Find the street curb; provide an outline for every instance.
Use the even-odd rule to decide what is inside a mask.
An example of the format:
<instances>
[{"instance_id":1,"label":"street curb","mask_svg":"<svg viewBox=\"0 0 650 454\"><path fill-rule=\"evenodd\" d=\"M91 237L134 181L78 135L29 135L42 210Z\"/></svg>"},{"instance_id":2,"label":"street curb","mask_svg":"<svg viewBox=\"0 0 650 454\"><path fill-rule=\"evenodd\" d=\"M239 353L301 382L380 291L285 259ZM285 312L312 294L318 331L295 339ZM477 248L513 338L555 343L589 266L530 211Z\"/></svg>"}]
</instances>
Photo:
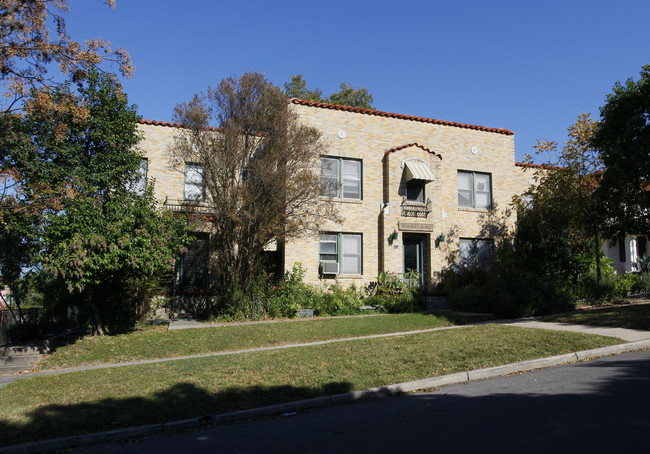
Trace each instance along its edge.
<instances>
[{"instance_id":1,"label":"street curb","mask_svg":"<svg viewBox=\"0 0 650 454\"><path fill-rule=\"evenodd\" d=\"M170 422L48 440L1 448L0 454L28 454L51 450L61 450L152 435L169 433L249 419L274 416L289 416L295 412L336 405L393 396L409 392L437 388L441 386L465 383L472 381L535 370L568 363L587 360L650 348L650 339L611 346L498 366L396 384L336 395L315 398L257 408Z\"/></svg>"}]
</instances>

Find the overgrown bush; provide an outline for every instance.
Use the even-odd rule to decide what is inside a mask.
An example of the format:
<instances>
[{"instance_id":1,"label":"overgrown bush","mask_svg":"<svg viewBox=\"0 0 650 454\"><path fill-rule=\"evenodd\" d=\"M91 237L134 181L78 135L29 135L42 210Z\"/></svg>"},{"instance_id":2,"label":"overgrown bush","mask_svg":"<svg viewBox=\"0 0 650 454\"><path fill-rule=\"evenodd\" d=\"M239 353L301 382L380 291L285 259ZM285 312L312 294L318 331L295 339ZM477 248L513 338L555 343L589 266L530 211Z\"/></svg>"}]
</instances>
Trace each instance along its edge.
<instances>
[{"instance_id":1,"label":"overgrown bush","mask_svg":"<svg viewBox=\"0 0 650 454\"><path fill-rule=\"evenodd\" d=\"M364 304L364 297L363 292L359 291L354 284L345 289L338 285L332 285L327 291L319 293L319 297L314 299L313 304L314 314L322 316L331 315L352 315L360 313L361 308Z\"/></svg>"},{"instance_id":2,"label":"overgrown bush","mask_svg":"<svg viewBox=\"0 0 650 454\"><path fill-rule=\"evenodd\" d=\"M636 283L634 287L633 286L633 291L638 291L643 290L647 293L649 293L650 291L650 271L648 272L643 272L638 275L638 278Z\"/></svg>"},{"instance_id":3,"label":"overgrown bush","mask_svg":"<svg viewBox=\"0 0 650 454\"><path fill-rule=\"evenodd\" d=\"M313 308L322 297L319 291L308 285L303 282L304 272L301 264L298 262L293 265L291 272L287 272L282 280L276 285L271 286L264 297L265 301L264 306L269 317L294 317L298 309L305 308Z\"/></svg>"},{"instance_id":4,"label":"overgrown bush","mask_svg":"<svg viewBox=\"0 0 650 454\"><path fill-rule=\"evenodd\" d=\"M453 308L460 311L489 312L501 317L525 317L549 312L561 302L565 296L562 291L562 286L530 271L529 264L525 262L526 256L518 253L507 241L497 248L492 263L489 267L475 266L458 267L444 272L444 290L448 295Z\"/></svg>"}]
</instances>

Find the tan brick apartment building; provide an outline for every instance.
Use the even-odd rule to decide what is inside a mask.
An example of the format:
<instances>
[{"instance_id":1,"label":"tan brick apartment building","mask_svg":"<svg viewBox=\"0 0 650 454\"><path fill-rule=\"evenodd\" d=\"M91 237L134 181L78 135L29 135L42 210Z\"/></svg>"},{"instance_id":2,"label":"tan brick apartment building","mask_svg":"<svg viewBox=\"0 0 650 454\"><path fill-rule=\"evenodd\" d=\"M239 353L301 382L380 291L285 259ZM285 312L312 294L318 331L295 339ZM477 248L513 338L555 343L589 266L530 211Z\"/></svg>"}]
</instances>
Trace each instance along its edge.
<instances>
[{"instance_id":1,"label":"tan brick apartment building","mask_svg":"<svg viewBox=\"0 0 650 454\"><path fill-rule=\"evenodd\" d=\"M511 204L513 196L524 193L530 185L532 174L515 163L514 133L507 130L292 99L289 106L297 112L301 121L320 130L327 145L327 153L320 158L321 176L324 196L333 196L342 219L339 223L323 222L319 236L293 239L279 249L284 269L289 270L299 261L306 271L305 278L308 283L329 285L334 282L362 285L376 279L380 271L401 274L410 268L419 269L430 292L439 281L441 271L455 263L488 253L505 227L513 227L515 216L505 217L504 212ZM172 208L182 205L181 200L193 198L201 181L201 169L189 163L172 163L168 150L180 126L144 120L140 126L145 138L141 145L147 157L147 176L155 179L156 196Z\"/></svg>"}]
</instances>

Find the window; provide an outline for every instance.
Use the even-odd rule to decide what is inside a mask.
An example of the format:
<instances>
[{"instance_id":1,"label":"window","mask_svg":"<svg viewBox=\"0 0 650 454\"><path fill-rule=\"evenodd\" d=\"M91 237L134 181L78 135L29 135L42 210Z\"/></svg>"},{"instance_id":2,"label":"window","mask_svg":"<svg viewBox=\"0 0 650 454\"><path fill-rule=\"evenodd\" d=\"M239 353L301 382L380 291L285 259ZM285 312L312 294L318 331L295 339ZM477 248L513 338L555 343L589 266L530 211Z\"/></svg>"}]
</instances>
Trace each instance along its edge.
<instances>
[{"instance_id":1,"label":"window","mask_svg":"<svg viewBox=\"0 0 650 454\"><path fill-rule=\"evenodd\" d=\"M204 199L204 184L203 179L204 169L202 165L196 164L191 164L187 163L185 167L184 200L201 201Z\"/></svg>"},{"instance_id":2,"label":"window","mask_svg":"<svg viewBox=\"0 0 650 454\"><path fill-rule=\"evenodd\" d=\"M321 166L321 174L320 178L321 186L321 195L331 197L347 199L361 199L362 194L361 187L361 161L341 158L321 158L320 162Z\"/></svg>"},{"instance_id":3,"label":"window","mask_svg":"<svg viewBox=\"0 0 650 454\"><path fill-rule=\"evenodd\" d=\"M410 201L420 202L424 203L424 193L426 181L414 179L406 182L406 199Z\"/></svg>"},{"instance_id":4,"label":"window","mask_svg":"<svg viewBox=\"0 0 650 454\"><path fill-rule=\"evenodd\" d=\"M491 239L475 239L461 238L459 244L460 264L465 266L472 265L480 265L488 263L493 255L494 245L494 241Z\"/></svg>"},{"instance_id":5,"label":"window","mask_svg":"<svg viewBox=\"0 0 650 454\"><path fill-rule=\"evenodd\" d=\"M148 166L148 162L147 158L142 158L133 180L126 184L127 189L132 192L139 195L143 195L146 190L147 176Z\"/></svg>"},{"instance_id":6,"label":"window","mask_svg":"<svg viewBox=\"0 0 650 454\"><path fill-rule=\"evenodd\" d=\"M362 238L361 234L326 233L320 235L319 248L319 261L325 263L338 263L339 273L331 273L335 274L357 275L362 274Z\"/></svg>"},{"instance_id":7,"label":"window","mask_svg":"<svg viewBox=\"0 0 650 454\"><path fill-rule=\"evenodd\" d=\"M492 205L491 196L491 175L486 173L482 173L462 171L458 171L458 199L459 207L486 209L490 209Z\"/></svg>"},{"instance_id":8,"label":"window","mask_svg":"<svg viewBox=\"0 0 650 454\"><path fill-rule=\"evenodd\" d=\"M625 240L625 236L619 236L618 240L619 252L619 260L621 263L625 263L627 261L626 248Z\"/></svg>"}]
</instances>

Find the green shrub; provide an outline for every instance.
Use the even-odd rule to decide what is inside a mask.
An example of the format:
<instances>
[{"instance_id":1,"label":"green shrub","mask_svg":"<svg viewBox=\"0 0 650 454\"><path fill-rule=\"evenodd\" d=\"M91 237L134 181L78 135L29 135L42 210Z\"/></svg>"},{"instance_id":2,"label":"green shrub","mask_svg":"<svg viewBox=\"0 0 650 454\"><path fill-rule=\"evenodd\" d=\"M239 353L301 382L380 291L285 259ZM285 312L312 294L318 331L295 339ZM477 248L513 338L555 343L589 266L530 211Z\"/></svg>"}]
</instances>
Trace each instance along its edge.
<instances>
[{"instance_id":1,"label":"green shrub","mask_svg":"<svg viewBox=\"0 0 650 454\"><path fill-rule=\"evenodd\" d=\"M282 281L268 290L265 296L265 305L268 315L272 317L294 317L298 309L305 308L313 308L318 302L321 297L320 293L310 286L303 282L304 271L300 262L293 264L292 271L286 273Z\"/></svg>"},{"instance_id":2,"label":"green shrub","mask_svg":"<svg viewBox=\"0 0 650 454\"><path fill-rule=\"evenodd\" d=\"M558 282L531 272L525 256L517 253L509 243L503 243L496 252L491 267L459 267L453 270L447 270L444 275L443 288L447 294L453 309L470 312L488 312L500 317L526 317L550 312L562 302L564 295Z\"/></svg>"},{"instance_id":3,"label":"green shrub","mask_svg":"<svg viewBox=\"0 0 650 454\"><path fill-rule=\"evenodd\" d=\"M624 297L633 292L634 285L639 281L639 276L634 274L624 274L622 275L616 275L614 279L614 295Z\"/></svg>"},{"instance_id":4,"label":"green shrub","mask_svg":"<svg viewBox=\"0 0 650 454\"><path fill-rule=\"evenodd\" d=\"M632 291L639 291L644 290L648 294L650 291L650 272L641 272L637 277L637 281L633 287Z\"/></svg>"},{"instance_id":5,"label":"green shrub","mask_svg":"<svg viewBox=\"0 0 650 454\"><path fill-rule=\"evenodd\" d=\"M325 316L329 315L333 316L338 315L352 315L360 313L361 309L364 304L363 293L357 290L356 286L352 285L348 288L344 290L340 286L335 284L329 287L328 291L320 293L319 298L314 299L314 311L315 315Z\"/></svg>"}]
</instances>

